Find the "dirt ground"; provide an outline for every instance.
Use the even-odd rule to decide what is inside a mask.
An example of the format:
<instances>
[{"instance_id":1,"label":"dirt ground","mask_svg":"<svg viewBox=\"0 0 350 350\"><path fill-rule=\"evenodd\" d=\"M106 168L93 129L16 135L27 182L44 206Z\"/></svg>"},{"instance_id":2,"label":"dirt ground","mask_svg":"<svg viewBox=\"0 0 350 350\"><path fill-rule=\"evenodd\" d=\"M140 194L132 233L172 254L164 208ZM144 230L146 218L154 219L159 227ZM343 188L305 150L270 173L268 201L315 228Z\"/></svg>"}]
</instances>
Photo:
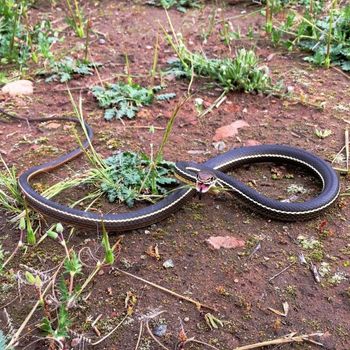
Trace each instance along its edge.
<instances>
[{"instance_id":1,"label":"dirt ground","mask_svg":"<svg viewBox=\"0 0 350 350\"><path fill-rule=\"evenodd\" d=\"M230 194L206 195L201 200L194 199L166 220L148 228L126 233L122 241L122 248L115 266L212 307L215 311L204 309L198 311L194 305L110 268L104 270L95 277L79 308L71 310L72 330L91 339L98 339L89 319L94 320L101 315L95 326L103 337L125 316L125 296L131 292L137 299L133 315L115 332L95 349L135 350L142 316L159 309L166 312L149 323L153 332L160 325L167 325L166 334L158 338L169 349L175 349L182 323L187 335L223 350L280 337L293 332L304 334L322 332L325 336L314 338L330 350L350 350L350 241L348 196L349 178L341 176L341 197L333 207L320 217L310 221L291 223L269 220L243 208ZM240 119L250 125L240 129L236 137L226 138L224 151L244 145L278 143L304 148L331 162L344 144L344 131L349 124L350 98L349 77L334 69L317 68L303 61L301 53L272 47L261 28L264 18L259 13L249 16L238 16L258 10L256 6L244 4L219 6L216 10L216 25L206 43L202 34L207 30L215 5L209 4L201 9L192 9L183 14L173 9L169 12L176 31L182 33L191 50L202 50L210 57L232 56L238 47L255 48L262 63L268 66L274 81L282 80L293 92L294 100L243 93L230 93L222 104L204 117L198 119L194 98L202 98L207 107L220 95L220 90L204 89L201 80L195 80L192 89L197 92L181 109L165 151L164 159L203 161L220 153L213 145L213 138L217 129ZM101 80L118 81L118 74L125 73L125 54L129 56L131 72L139 84L150 84L149 72L152 66L154 44L158 32L160 41L159 68L163 69L174 53L163 37L159 24L168 27L164 10L130 1L104 1L85 3L85 13L90 13L94 31L90 52L92 59L104 63L99 72ZM99 83L95 76L72 80L69 84L75 97L82 96L85 117L95 130L94 147L105 156L122 149L150 153L150 143L160 144L164 130L157 129L153 135L148 130L148 126L164 128L176 104L187 91L188 80L166 80L167 92L176 92L177 98L168 102L157 102L142 109L134 120L106 122L88 87ZM0 125L0 148L5 160L21 171L73 148L76 141L66 127L34 126L18 122ZM72 114L72 107L64 84L48 83L34 75L34 69L30 74L36 88L33 96L11 98L4 95L0 96L1 105L8 110L29 118L43 116ZM312 188L318 184L306 173L289 167L277 166L280 179L272 180L277 165L266 164L237 169L234 175L270 196L286 198L288 185L299 184ZM23 321L36 299L30 286L22 286L19 296L17 283L6 275L0 276L0 310L5 306L16 327ZM24 264L45 272L64 258L64 251L59 244L47 239L39 245L17 255L10 265L10 271L16 273ZM230 49L220 41L221 18L231 18L234 27L245 33L253 25L256 40L233 40ZM101 251L100 238L96 233L77 230L67 243L78 250L86 246L98 255ZM20 233L9 225L4 212L1 216L0 242L6 251L13 251ZM18 348L46 349L48 345L43 341L32 343L40 333L35 329L40 316L35 316L27 328ZM206 241L210 236L231 236L244 241L246 246L240 248L213 250ZM76 57L83 42L65 28L65 41L54 47L62 56L70 54ZM43 1L33 11L33 16L49 16L59 26L64 27L64 15L58 6L52 8ZM310 269L310 261L319 269L327 262L331 270L329 277L337 273L345 278L338 283L326 276L318 283ZM55 172L54 178L62 178L87 166L82 157ZM162 348L144 331L138 350L157 350ZM308 250L301 244L300 235L319 240L322 247L317 251ZM319 345L304 343L271 346L270 349L317 349ZM212 331L204 319L208 311L223 322ZM315 129L330 129L333 134L323 140L315 135ZM145 254L149 247L158 245L160 260ZM288 303L289 309L287 316L277 315L271 308L283 312L283 303ZM205 345L190 342L185 349L205 349ZM168 259L173 259L174 267L165 269L162 264ZM302 252L307 258L309 265L301 264L299 258ZM119 236L113 234L110 241L115 242ZM84 277L92 269L85 266Z\"/></svg>"}]
</instances>

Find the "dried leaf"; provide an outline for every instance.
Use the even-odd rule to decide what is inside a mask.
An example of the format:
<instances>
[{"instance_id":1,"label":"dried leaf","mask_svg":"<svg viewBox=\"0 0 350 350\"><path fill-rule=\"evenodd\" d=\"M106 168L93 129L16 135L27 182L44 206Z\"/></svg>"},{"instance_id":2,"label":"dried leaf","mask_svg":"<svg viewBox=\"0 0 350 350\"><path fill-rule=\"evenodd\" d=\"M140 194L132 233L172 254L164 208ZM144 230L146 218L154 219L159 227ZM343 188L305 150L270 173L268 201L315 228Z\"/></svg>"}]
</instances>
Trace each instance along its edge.
<instances>
[{"instance_id":1,"label":"dried leaf","mask_svg":"<svg viewBox=\"0 0 350 350\"><path fill-rule=\"evenodd\" d=\"M129 291L128 290L125 300L125 308L127 309L127 313L129 317L130 316L133 314L134 310L134 306L135 306L137 302L137 298L135 294L133 292Z\"/></svg>"},{"instance_id":2,"label":"dried leaf","mask_svg":"<svg viewBox=\"0 0 350 350\"><path fill-rule=\"evenodd\" d=\"M158 244L153 245L155 246L152 245L147 248L146 253L148 255L151 257L156 258L158 260L162 259L161 258L159 251Z\"/></svg>"},{"instance_id":3,"label":"dried leaf","mask_svg":"<svg viewBox=\"0 0 350 350\"><path fill-rule=\"evenodd\" d=\"M288 315L289 309L289 304L286 302L285 302L281 305L283 305L283 312L280 311L269 307L268 310L269 310L276 314L280 316L286 317Z\"/></svg>"}]
</instances>

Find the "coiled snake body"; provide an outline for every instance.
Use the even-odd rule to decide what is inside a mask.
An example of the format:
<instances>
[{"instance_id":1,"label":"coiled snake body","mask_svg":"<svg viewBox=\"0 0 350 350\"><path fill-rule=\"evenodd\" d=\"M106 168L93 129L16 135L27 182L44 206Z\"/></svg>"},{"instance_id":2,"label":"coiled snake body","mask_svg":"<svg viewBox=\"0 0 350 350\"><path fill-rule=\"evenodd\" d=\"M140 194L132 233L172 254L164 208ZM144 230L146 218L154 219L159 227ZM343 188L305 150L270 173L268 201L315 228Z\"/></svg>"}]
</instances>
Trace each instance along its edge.
<instances>
[{"instance_id":1,"label":"coiled snake body","mask_svg":"<svg viewBox=\"0 0 350 350\"><path fill-rule=\"evenodd\" d=\"M175 163L175 171L180 177L194 183L198 180L198 174L206 171L212 173L215 180L231 191L256 211L268 217L275 219L291 221L309 219L319 214L329 207L337 198L339 194L339 180L337 175L330 165L318 157L301 149L280 145L263 145L259 146L236 148L212 158L201 164L182 162ZM171 215L193 196L196 191L193 187L184 188L179 187L166 197L154 204L131 212L103 214L83 211L66 206L44 197L34 190L30 184L30 180L42 173L50 171L68 162L82 153L82 149L78 148L70 152L46 163L31 168L23 172L19 177L19 185L22 192L31 207L45 215L56 220L65 222L72 225L95 229L100 228L103 222L106 229L110 231L121 232L144 227L162 220ZM301 203L288 203L268 198L248 186L224 173L245 163L268 162L274 162L293 163L310 170L322 183L322 190L316 197ZM78 119L73 118L56 117L52 118L38 118L30 121L40 122L56 120L80 123ZM88 139L83 143L83 147L87 148L93 136L93 132L90 126L86 122L84 125ZM12 115L0 109L0 112L9 117L21 120L26 120L25 118Z\"/></svg>"}]
</instances>

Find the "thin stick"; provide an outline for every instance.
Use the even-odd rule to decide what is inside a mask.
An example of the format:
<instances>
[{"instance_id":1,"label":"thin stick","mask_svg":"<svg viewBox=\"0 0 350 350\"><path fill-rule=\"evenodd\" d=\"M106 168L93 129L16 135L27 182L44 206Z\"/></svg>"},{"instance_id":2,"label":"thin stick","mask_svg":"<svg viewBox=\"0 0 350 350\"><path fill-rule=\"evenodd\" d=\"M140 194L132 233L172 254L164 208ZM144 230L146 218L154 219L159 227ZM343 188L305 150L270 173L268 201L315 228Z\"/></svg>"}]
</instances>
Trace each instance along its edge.
<instances>
[{"instance_id":1,"label":"thin stick","mask_svg":"<svg viewBox=\"0 0 350 350\"><path fill-rule=\"evenodd\" d=\"M339 73L348 79L350 79L350 75L346 73L340 69L334 66L331 67L331 68Z\"/></svg>"},{"instance_id":2,"label":"thin stick","mask_svg":"<svg viewBox=\"0 0 350 350\"><path fill-rule=\"evenodd\" d=\"M93 346L100 344L102 342L115 332L124 322L125 320L128 316L128 314L126 314L124 318L120 321L120 323L107 334L96 342L90 344Z\"/></svg>"},{"instance_id":3,"label":"thin stick","mask_svg":"<svg viewBox=\"0 0 350 350\"><path fill-rule=\"evenodd\" d=\"M195 75L193 62L191 62L191 76L187 91L188 91L188 95L190 95L191 94L191 90L194 78Z\"/></svg>"},{"instance_id":4,"label":"thin stick","mask_svg":"<svg viewBox=\"0 0 350 350\"><path fill-rule=\"evenodd\" d=\"M154 81L156 74L157 67L159 55L159 32L157 31L155 44L154 46L154 50L153 63L151 71L151 86L154 86Z\"/></svg>"},{"instance_id":5,"label":"thin stick","mask_svg":"<svg viewBox=\"0 0 350 350\"><path fill-rule=\"evenodd\" d=\"M184 344L192 342L197 343L203 345L204 345L215 350L219 350L218 348L212 345L205 342L200 341L195 339L196 338L191 338L187 340L186 340L183 345L186 345Z\"/></svg>"},{"instance_id":6,"label":"thin stick","mask_svg":"<svg viewBox=\"0 0 350 350\"><path fill-rule=\"evenodd\" d=\"M333 164L341 153L342 153L345 148L345 145L344 145L337 154L336 154L331 163Z\"/></svg>"},{"instance_id":7,"label":"thin stick","mask_svg":"<svg viewBox=\"0 0 350 350\"><path fill-rule=\"evenodd\" d=\"M149 128L153 127L154 130L164 130L167 128L161 127L147 126L147 125L134 126L130 125L132 126L125 125L124 127L123 125L123 128L128 129L128 128L131 129L151 129Z\"/></svg>"},{"instance_id":8,"label":"thin stick","mask_svg":"<svg viewBox=\"0 0 350 350\"><path fill-rule=\"evenodd\" d=\"M16 247L12 253L2 265L0 270L4 269L5 267L12 259L16 254L18 251L23 245L23 240L24 230L21 229L20 232L20 238L18 242Z\"/></svg>"},{"instance_id":9,"label":"thin stick","mask_svg":"<svg viewBox=\"0 0 350 350\"><path fill-rule=\"evenodd\" d=\"M283 273L295 264L295 262L294 262L290 264L282 270L274 275L268 280L271 281Z\"/></svg>"},{"instance_id":10,"label":"thin stick","mask_svg":"<svg viewBox=\"0 0 350 350\"><path fill-rule=\"evenodd\" d=\"M137 276L125 271L118 268L114 269L124 274L134 278L154 287L159 289L176 297L187 301L195 305L196 305L197 309L205 308L213 311L217 311L216 309L212 307L187 297L179 294L171 290L165 288L161 286L149 281Z\"/></svg>"},{"instance_id":11,"label":"thin stick","mask_svg":"<svg viewBox=\"0 0 350 350\"><path fill-rule=\"evenodd\" d=\"M345 142L346 158L346 168L348 172L349 170L349 132L348 128L346 128L345 133Z\"/></svg>"},{"instance_id":12,"label":"thin stick","mask_svg":"<svg viewBox=\"0 0 350 350\"><path fill-rule=\"evenodd\" d=\"M3 306L0 307L0 309L3 309L1 310L5 309L19 298L19 296L16 296L16 297L7 303Z\"/></svg>"},{"instance_id":13,"label":"thin stick","mask_svg":"<svg viewBox=\"0 0 350 350\"><path fill-rule=\"evenodd\" d=\"M139 332L138 339L134 350L137 350L139 346L141 339L143 331L143 321L140 322L140 327Z\"/></svg>"},{"instance_id":14,"label":"thin stick","mask_svg":"<svg viewBox=\"0 0 350 350\"><path fill-rule=\"evenodd\" d=\"M295 333L291 333L291 334L285 336L281 338L279 338L272 340L261 342L245 346L234 348L234 350L247 350L274 345L278 345L296 342L302 342L309 341L309 339L308 338L316 336L323 336L323 333L314 333L306 335L296 336L295 337ZM314 343L318 345L323 346L323 344L321 343L316 342L312 341Z\"/></svg>"},{"instance_id":15,"label":"thin stick","mask_svg":"<svg viewBox=\"0 0 350 350\"><path fill-rule=\"evenodd\" d=\"M227 93L227 92L225 89L220 96L204 111L197 117L200 118L204 116L213 110L216 106L221 104L221 100L224 99Z\"/></svg>"}]
</instances>

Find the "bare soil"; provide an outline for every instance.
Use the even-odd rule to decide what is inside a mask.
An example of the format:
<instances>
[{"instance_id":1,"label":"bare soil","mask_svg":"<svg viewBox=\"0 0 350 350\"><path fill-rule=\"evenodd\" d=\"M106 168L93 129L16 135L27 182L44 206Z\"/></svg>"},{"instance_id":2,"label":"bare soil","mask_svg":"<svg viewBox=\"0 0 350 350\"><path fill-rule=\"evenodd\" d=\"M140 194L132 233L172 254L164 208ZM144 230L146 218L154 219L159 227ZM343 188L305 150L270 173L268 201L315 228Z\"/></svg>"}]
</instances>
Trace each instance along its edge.
<instances>
[{"instance_id":1,"label":"bare soil","mask_svg":"<svg viewBox=\"0 0 350 350\"><path fill-rule=\"evenodd\" d=\"M320 332L326 334L318 339L328 350L350 350L350 308L350 241L348 196L343 196L323 216L307 222L285 223L261 217L244 208L231 195L223 193L192 200L179 211L164 221L145 229L125 233L116 266L133 274L211 306L214 310L197 310L195 306L108 267L96 276L78 308L70 310L73 331L92 339L99 339L90 322L100 316L96 326L102 337L121 321L126 312L124 303L127 293L132 293L137 299L134 312L118 330L95 348L133 350L138 339L141 317L157 309L166 311L150 324L153 330L160 324L167 324L166 334L158 339L170 349L175 349L182 323L188 336L222 349L228 349L275 338L294 332L301 334ZM349 77L334 69L317 68L303 61L301 53L272 47L261 28L264 18L259 13L249 16L238 16L259 9L248 4L223 5L216 9L216 23L206 43L202 35L209 29L210 16L216 7L212 4L183 13L173 10L169 11L175 30L182 33L191 50L202 50L210 57L233 56L236 49L254 47L261 61L268 66L274 81L283 80L285 85L293 88L294 100L238 92L230 93L221 105L203 118L198 118L194 99L200 96L208 107L220 94L220 90L203 89L203 81L195 79L192 89L197 93L181 108L163 157L168 160L189 160L201 162L220 153L212 144L216 129L239 119L246 121L250 126L240 129L236 137L225 139L225 151L254 143L280 143L303 148L331 161L344 144L344 130L348 126L350 94ZM164 70L167 60L175 56L165 39L159 25L168 26L165 14L161 9L129 1L105 1L84 4L85 13L90 13L94 31L90 51L91 59L104 63L99 72L102 81L117 81L125 71L125 54L129 56L131 72L139 84L148 85L157 33L160 41L159 68ZM68 83L76 99L82 95L85 118L95 130L94 147L105 156L121 150L150 152L150 144L159 145L164 131L157 129L153 135L148 130L149 125L164 129L176 104L187 91L188 80L166 80L167 92L176 92L177 98L169 102L156 102L142 109L134 120L107 122L87 88L100 83L96 74L90 77L76 79ZM35 164L40 164L75 146L75 140L70 128L29 125L15 122L0 125L0 148L6 162L21 171ZM59 244L47 239L38 246L19 253L10 265L9 271L0 277L0 310L5 306L16 327L20 325L37 299L32 287L19 285L8 276L22 269L22 263L44 272L54 267L64 258L64 251ZM28 72L35 83L34 96L12 98L2 95L0 100L5 109L30 118L53 115L71 115L73 110L64 84L48 83L34 75L35 67ZM305 172L288 167L265 164L240 168L233 174L268 195L278 198L288 198L287 187L294 183L316 190L318 184ZM250 25L254 28L256 40L235 40L228 49L219 39L222 18L232 18L233 26L246 33ZM77 250L86 247L101 257L100 234L77 229L67 244ZM40 333L36 328L42 314L39 309L27 328L18 349L47 349L49 344L44 340L32 343ZM330 264L331 274L342 273L347 279L332 284L328 276L316 282L309 266L301 264L298 257L302 252L318 269L323 261ZM6 213L2 213L0 242L5 250L11 252L17 244L19 231L8 223ZM58 54L79 57L84 40L78 40L66 26L65 41L54 47ZM213 250L205 241L211 236L231 236L245 241L245 248ZM33 11L33 16L49 16L58 26L65 27L64 14L58 6L51 8L42 1ZM62 178L87 166L83 157L57 171L49 180ZM318 239L322 244L322 250L316 252L304 249L297 238L301 235ZM144 331L139 348L157 350L162 348ZM304 343L274 346L270 349L317 349L318 345ZM224 323L211 331L204 316L209 311ZM333 134L321 140L315 134L316 129L330 129ZM286 317L275 314L269 308L281 311L285 301L290 307ZM159 248L160 260L146 254L149 246ZM346 194L349 184L348 176L341 176L342 194ZM205 349L205 345L190 343L185 349ZM163 263L168 259L173 259L174 268L164 269ZM92 269L85 265L82 281ZM277 167L280 179L272 179ZM111 234L111 241L115 242L119 237ZM92 261L85 257L84 262L91 265Z\"/></svg>"}]
</instances>

